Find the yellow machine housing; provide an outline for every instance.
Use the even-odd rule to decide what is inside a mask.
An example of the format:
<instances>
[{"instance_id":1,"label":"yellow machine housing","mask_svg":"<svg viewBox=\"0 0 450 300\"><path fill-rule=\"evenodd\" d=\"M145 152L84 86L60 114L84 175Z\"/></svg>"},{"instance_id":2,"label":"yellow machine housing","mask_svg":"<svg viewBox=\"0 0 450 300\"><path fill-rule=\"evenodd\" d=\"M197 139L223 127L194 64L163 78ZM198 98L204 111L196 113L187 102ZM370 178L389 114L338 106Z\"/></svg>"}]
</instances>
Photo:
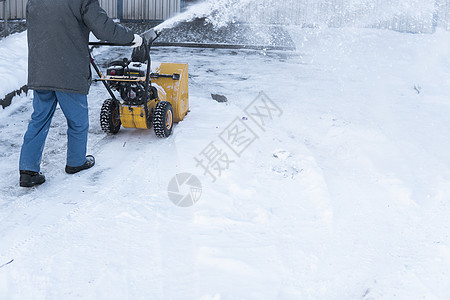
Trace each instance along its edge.
<instances>
[{"instance_id":1,"label":"yellow machine housing","mask_svg":"<svg viewBox=\"0 0 450 300\"><path fill-rule=\"evenodd\" d=\"M173 120L175 123L183 120L189 109L188 76L188 64L184 63L161 63L160 65L155 67L152 74L154 74L151 79L152 86L156 88L158 92L158 98L156 101L152 100L147 101L148 112L151 114L158 101L167 101L172 105L173 111ZM123 127L130 128L135 128L148 129L151 124L147 124L146 114L144 105L127 105L121 104L120 111L120 119ZM158 74L170 75L173 76L175 74L179 75L179 79L176 79L168 77L158 77ZM141 80L145 81L145 77Z\"/></svg>"},{"instance_id":2,"label":"yellow machine housing","mask_svg":"<svg viewBox=\"0 0 450 300\"><path fill-rule=\"evenodd\" d=\"M182 121L189 109L188 84L188 63L162 63L154 68L154 72L158 74L179 74L179 80L175 80L172 78L160 77L152 79L152 85L158 89L158 95L162 98L160 95L163 93L165 94L165 99L159 99L169 101L173 107L174 117L174 122ZM160 93L160 87L162 90Z\"/></svg>"},{"instance_id":3,"label":"yellow machine housing","mask_svg":"<svg viewBox=\"0 0 450 300\"><path fill-rule=\"evenodd\" d=\"M149 129L149 125L146 120L147 120L144 105L126 105L120 104L120 119L123 127L128 128L132 128ZM148 101L147 105L152 104L154 105L156 101ZM148 110L151 111L151 109Z\"/></svg>"}]
</instances>

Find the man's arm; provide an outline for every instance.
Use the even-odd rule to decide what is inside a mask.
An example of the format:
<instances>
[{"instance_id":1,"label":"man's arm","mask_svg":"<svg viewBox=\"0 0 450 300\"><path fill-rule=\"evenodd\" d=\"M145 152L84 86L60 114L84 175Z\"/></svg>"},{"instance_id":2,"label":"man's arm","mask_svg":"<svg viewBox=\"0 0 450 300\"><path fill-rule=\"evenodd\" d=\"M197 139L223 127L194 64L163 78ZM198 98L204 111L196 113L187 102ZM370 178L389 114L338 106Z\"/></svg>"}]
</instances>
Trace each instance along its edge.
<instances>
[{"instance_id":1,"label":"man's arm","mask_svg":"<svg viewBox=\"0 0 450 300\"><path fill-rule=\"evenodd\" d=\"M119 24L116 24L112 19L108 17L106 12L100 7L98 0L84 0L82 6L82 17L84 21L87 26L94 34L98 39L103 40L114 43L124 44L131 43L134 39L134 33L130 30L126 28Z\"/></svg>"}]
</instances>

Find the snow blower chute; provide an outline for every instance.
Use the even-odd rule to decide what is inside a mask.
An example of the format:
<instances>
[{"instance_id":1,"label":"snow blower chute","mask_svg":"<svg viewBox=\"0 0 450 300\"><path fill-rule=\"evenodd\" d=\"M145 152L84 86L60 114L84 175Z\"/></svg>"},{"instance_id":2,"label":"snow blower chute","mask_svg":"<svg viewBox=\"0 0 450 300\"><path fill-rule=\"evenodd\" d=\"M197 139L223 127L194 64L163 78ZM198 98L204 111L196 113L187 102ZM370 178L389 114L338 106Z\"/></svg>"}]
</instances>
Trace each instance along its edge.
<instances>
[{"instance_id":1,"label":"snow blower chute","mask_svg":"<svg viewBox=\"0 0 450 300\"><path fill-rule=\"evenodd\" d=\"M156 136L161 137L168 137L172 132L174 122L182 121L189 109L188 84L188 65L184 63L163 63L151 67L150 50L153 42L158 36L153 30L144 34L144 41L142 46L134 49L130 60L125 58L121 61L115 61L109 64L106 75L102 74L95 62L91 57L91 63L99 78L94 80L103 82L111 97L103 102L100 114L101 129L105 132L111 134L115 134L119 131L121 126L128 128L150 129L153 125ZM91 42L91 52L95 46L129 46L131 45L115 44L104 42ZM120 96L116 97L115 90Z\"/></svg>"}]
</instances>

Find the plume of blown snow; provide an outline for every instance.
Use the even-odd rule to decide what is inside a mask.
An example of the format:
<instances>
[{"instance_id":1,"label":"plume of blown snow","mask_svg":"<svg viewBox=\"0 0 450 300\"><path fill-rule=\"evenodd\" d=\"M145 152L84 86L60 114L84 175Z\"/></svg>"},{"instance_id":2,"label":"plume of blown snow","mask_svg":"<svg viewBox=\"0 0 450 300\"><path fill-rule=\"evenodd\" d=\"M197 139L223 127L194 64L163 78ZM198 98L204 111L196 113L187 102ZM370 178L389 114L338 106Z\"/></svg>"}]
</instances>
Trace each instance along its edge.
<instances>
[{"instance_id":1,"label":"plume of blown snow","mask_svg":"<svg viewBox=\"0 0 450 300\"><path fill-rule=\"evenodd\" d=\"M255 0L207 0L191 6L184 12L160 24L154 28L157 31L174 27L181 22L190 21L200 18L206 18L207 22L211 23L216 27L223 27L230 23L237 21L238 16L236 15L236 11L240 11L246 7Z\"/></svg>"},{"instance_id":2,"label":"plume of blown snow","mask_svg":"<svg viewBox=\"0 0 450 300\"><path fill-rule=\"evenodd\" d=\"M291 25L291 24L320 23L331 25L363 27L390 21L399 17L405 17L423 22L430 22L436 9L434 0L344 0L340 1L322 0L310 1L288 0L283 1L273 0L205 0L191 6L184 12L179 14L155 27L156 31L174 27L179 23L200 18L204 18L216 27L222 27L232 23L242 21L252 23L273 23Z\"/></svg>"}]
</instances>

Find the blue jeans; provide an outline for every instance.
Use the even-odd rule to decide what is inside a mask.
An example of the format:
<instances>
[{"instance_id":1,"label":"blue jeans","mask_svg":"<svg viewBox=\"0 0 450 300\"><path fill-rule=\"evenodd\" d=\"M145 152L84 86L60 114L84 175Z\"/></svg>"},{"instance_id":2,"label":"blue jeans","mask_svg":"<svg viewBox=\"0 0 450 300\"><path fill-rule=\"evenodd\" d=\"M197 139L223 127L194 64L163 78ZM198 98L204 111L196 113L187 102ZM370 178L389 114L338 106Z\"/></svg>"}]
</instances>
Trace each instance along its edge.
<instances>
[{"instance_id":1,"label":"blue jeans","mask_svg":"<svg viewBox=\"0 0 450 300\"><path fill-rule=\"evenodd\" d=\"M67 120L68 127L67 134L68 139L67 148L67 165L75 167L83 165L86 160L86 152L88 131L89 125L87 95L74 93L69 93L46 90L34 90L33 109L32 117L25 134L20 156L19 169L38 172L40 171L40 165L45 142L56 107L58 102Z\"/></svg>"}]
</instances>

